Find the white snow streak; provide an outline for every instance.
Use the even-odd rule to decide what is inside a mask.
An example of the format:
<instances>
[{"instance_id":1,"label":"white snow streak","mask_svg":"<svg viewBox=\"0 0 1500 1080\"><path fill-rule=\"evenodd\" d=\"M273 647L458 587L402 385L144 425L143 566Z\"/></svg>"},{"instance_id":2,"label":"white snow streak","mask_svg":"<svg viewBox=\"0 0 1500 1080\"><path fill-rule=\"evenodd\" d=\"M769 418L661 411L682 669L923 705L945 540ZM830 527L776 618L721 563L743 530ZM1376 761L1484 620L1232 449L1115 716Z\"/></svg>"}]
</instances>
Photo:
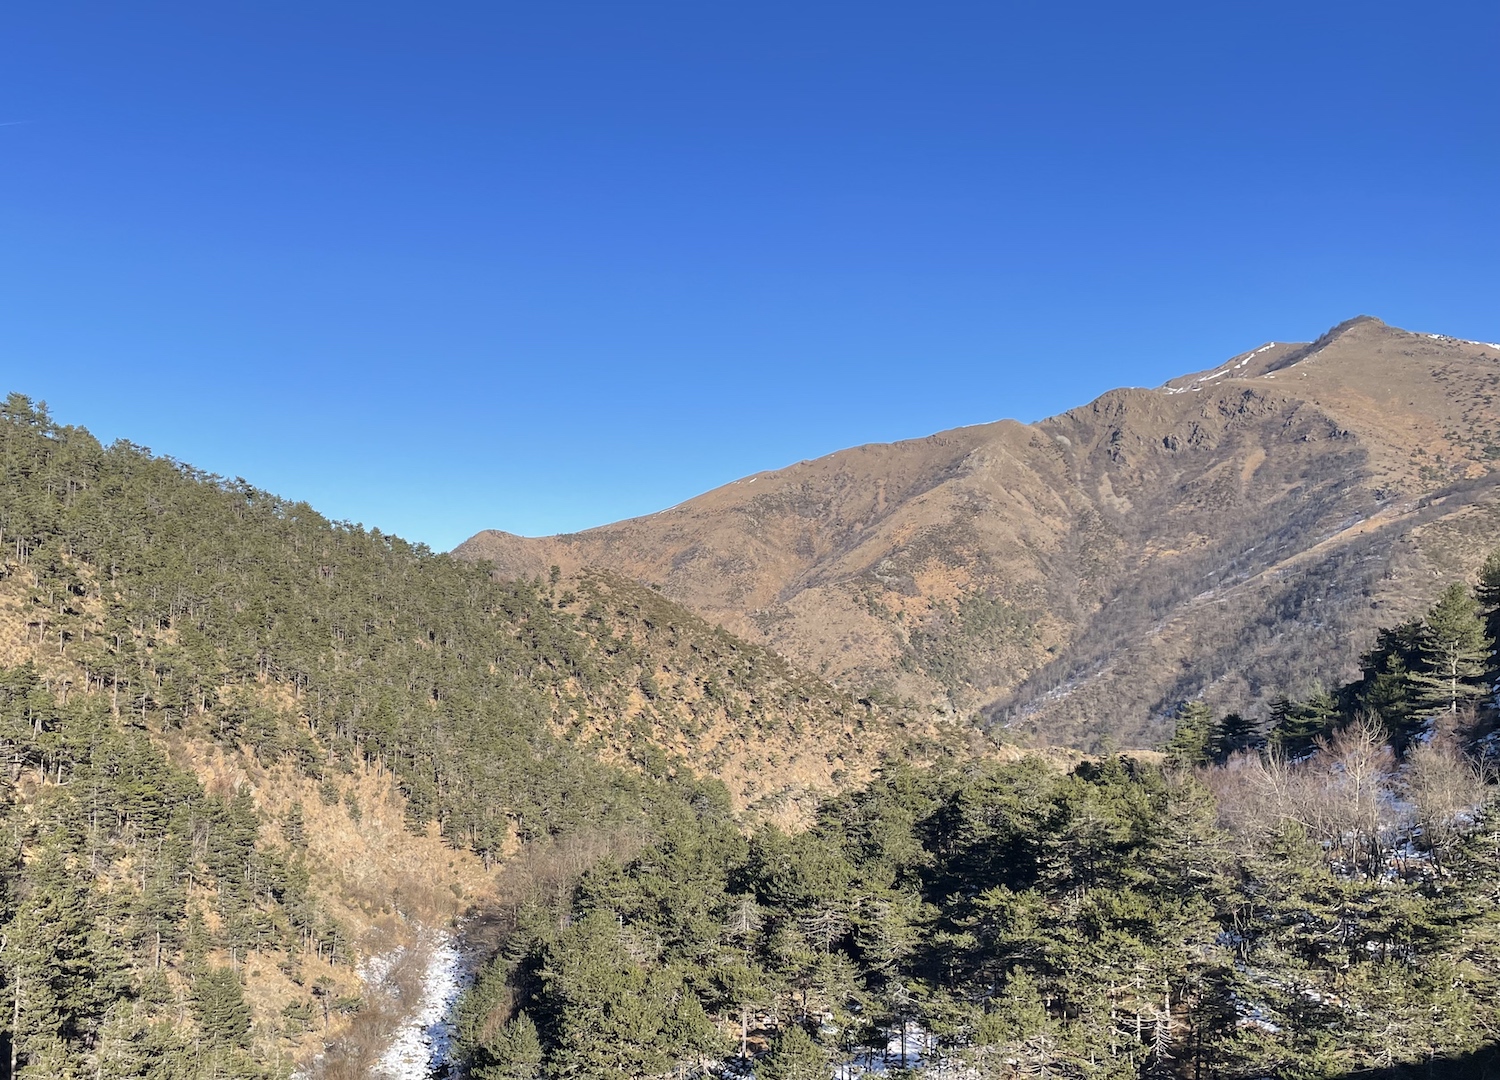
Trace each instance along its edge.
<instances>
[{"instance_id":1,"label":"white snow streak","mask_svg":"<svg viewBox=\"0 0 1500 1080\"><path fill-rule=\"evenodd\" d=\"M385 1080L427 1080L435 1066L445 1061L453 1036L450 1012L466 981L460 954L453 936L449 932L424 932L422 944L428 958L422 973L420 999L416 1008L393 1033L389 1047L378 1063L372 1076ZM400 955L399 952L372 957L362 965L360 974L369 993L390 992L383 984Z\"/></svg>"},{"instance_id":2,"label":"white snow streak","mask_svg":"<svg viewBox=\"0 0 1500 1080\"><path fill-rule=\"evenodd\" d=\"M1169 395L1187 392L1200 392L1202 388L1201 384L1224 375L1233 373L1246 367L1253 358L1275 347L1277 343L1272 341L1244 355L1237 360L1231 359L1209 374L1193 378L1186 386L1177 386L1165 385L1162 389Z\"/></svg>"}]
</instances>

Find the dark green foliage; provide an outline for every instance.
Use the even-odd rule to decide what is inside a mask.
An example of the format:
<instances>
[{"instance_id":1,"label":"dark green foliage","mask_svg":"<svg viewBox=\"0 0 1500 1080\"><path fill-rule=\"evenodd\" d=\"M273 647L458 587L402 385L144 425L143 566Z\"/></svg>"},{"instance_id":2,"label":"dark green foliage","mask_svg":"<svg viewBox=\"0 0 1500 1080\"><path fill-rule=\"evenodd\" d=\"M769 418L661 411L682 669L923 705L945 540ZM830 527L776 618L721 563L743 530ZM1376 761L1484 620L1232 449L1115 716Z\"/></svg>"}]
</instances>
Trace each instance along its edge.
<instances>
[{"instance_id":1,"label":"dark green foliage","mask_svg":"<svg viewBox=\"0 0 1500 1080\"><path fill-rule=\"evenodd\" d=\"M238 973L230 968L210 967L195 978L192 990L192 1002L194 1015L203 1036L213 1044L244 1046L250 1030L250 1010L245 1001Z\"/></svg>"},{"instance_id":2,"label":"dark green foliage","mask_svg":"<svg viewBox=\"0 0 1500 1080\"><path fill-rule=\"evenodd\" d=\"M1485 676L1493 644L1487 636L1477 603L1462 584L1455 582L1448 587L1425 616L1420 644L1421 667L1417 681L1423 691L1422 700L1425 705L1455 713L1461 704L1477 700L1485 694Z\"/></svg>"},{"instance_id":3,"label":"dark green foliage","mask_svg":"<svg viewBox=\"0 0 1500 1080\"><path fill-rule=\"evenodd\" d=\"M1344 718L1336 700L1327 691L1320 689L1304 701L1295 702L1282 697L1272 702L1271 709L1271 729L1269 744L1273 751L1288 758L1298 758L1310 752L1318 739L1333 730Z\"/></svg>"},{"instance_id":4,"label":"dark green foliage","mask_svg":"<svg viewBox=\"0 0 1500 1080\"><path fill-rule=\"evenodd\" d=\"M1500 640L1500 547L1489 554L1480 569L1478 582L1475 589L1475 598L1486 619L1486 631L1491 640Z\"/></svg>"},{"instance_id":5,"label":"dark green foliage","mask_svg":"<svg viewBox=\"0 0 1500 1080\"><path fill-rule=\"evenodd\" d=\"M484 1045L481 1059L474 1063L470 1073L477 1080L528 1080L539 1075L543 1057L543 1050L536 1027L527 1014L522 1012L515 1018L507 1022Z\"/></svg>"},{"instance_id":6,"label":"dark green foliage","mask_svg":"<svg viewBox=\"0 0 1500 1080\"><path fill-rule=\"evenodd\" d=\"M1379 717L1387 729L1403 747L1422 726L1421 697L1415 678L1422 666L1423 623L1419 620L1411 620L1378 632L1375 646L1361 657L1362 678L1351 689L1350 696L1358 707Z\"/></svg>"},{"instance_id":7,"label":"dark green foliage","mask_svg":"<svg viewBox=\"0 0 1500 1080\"><path fill-rule=\"evenodd\" d=\"M1493 644L1485 618L1496 619L1492 604L1500 592L1500 553L1498 549L1486 562L1473 595L1459 581L1450 584L1423 617L1378 630L1374 646L1361 656L1361 677L1333 695L1320 691L1300 703L1282 698L1272 704L1270 745L1276 752L1295 758L1306 754L1318 739L1366 715L1378 719L1401 754L1430 728L1439 714L1453 715L1483 701L1497 674Z\"/></svg>"},{"instance_id":8,"label":"dark green foliage","mask_svg":"<svg viewBox=\"0 0 1500 1080\"><path fill-rule=\"evenodd\" d=\"M370 530L324 520L304 506L164 460L123 442L106 448L80 429L61 427L23 397L11 396L0 413L0 583L21 601L33 650L52 666L0 670L0 765L8 782L4 818L10 863L0 916L9 961L0 962L0 1000L20 1001L19 1025L0 1007L0 1036L21 1067L48 1076L103 1069L108 1055L181 1064L193 1038L187 1075L258 1076L266 1070L244 1056L253 1033L233 971L208 960L277 950L292 964L349 962L349 941L310 900L300 807L266 834L246 791L213 796L165 760L162 736L214 742L321 782L320 798L361 810L339 775L362 766L393 771L408 796L407 817L417 829L438 820L445 838L492 859L506 843L597 827L649 828L704 792L681 770L663 769L664 784L604 765L550 733L556 719L612 702L620 672L574 615L558 613L540 582L497 584L485 571ZM189 898L194 887L207 888L214 929ZM287 1027L307 1026L295 1009Z\"/></svg>"},{"instance_id":9,"label":"dark green foliage","mask_svg":"<svg viewBox=\"0 0 1500 1080\"><path fill-rule=\"evenodd\" d=\"M1338 858L1289 820L1235 844L1216 827L1214 798L1187 776L1112 757L1063 775L1040 761L917 770L894 764L869 788L826 803L813 830L793 836L765 828L745 843L723 818L687 822L625 863L605 862L586 873L572 894L536 903L499 961L480 978L462 1052L476 1067L500 1068L520 1039L522 1068L547 1076L613 1076L688 1067L703 1054L746 1053L759 1076L827 1076L831 1065L904 1044L908 1063L1022 1063L1034 1074L1246 1077L1340 1071L1471 1048L1499 1019L1491 995L1500 949L1490 891L1498 881L1482 857L1468 856L1462 887L1442 886L1419 864L1382 878L1341 872Z\"/></svg>"},{"instance_id":10,"label":"dark green foliage","mask_svg":"<svg viewBox=\"0 0 1500 1080\"><path fill-rule=\"evenodd\" d=\"M1173 736L1166 748L1168 762L1175 767L1191 767L1207 764L1213 755L1215 727L1213 715L1208 706L1200 701L1184 703L1177 712Z\"/></svg>"},{"instance_id":11,"label":"dark green foliage","mask_svg":"<svg viewBox=\"0 0 1500 1080\"><path fill-rule=\"evenodd\" d=\"M147 1064L198 1061L210 1074L245 1078L271 1075L244 1055L251 1019L235 971L206 965L203 959L211 943L244 954L255 949L299 950L310 945L314 909L305 897L305 868L256 847L259 820L244 791L226 800L206 793L192 776L172 766L144 729L114 722L98 696L72 694L65 706L49 693L35 667L0 669L0 715L16 785L8 794L1 819L12 845L3 852L0 968L0 1033L23 1075L58 1076L87 1068L88 1075L147 1076ZM212 887L224 932L212 943L200 913L188 910L188 882ZM212 1054L200 1058L175 1020L181 1013L177 987L186 982L201 1044L212 1045Z\"/></svg>"},{"instance_id":12,"label":"dark green foliage","mask_svg":"<svg viewBox=\"0 0 1500 1080\"><path fill-rule=\"evenodd\" d=\"M93 627L64 603L36 609L37 634L85 667L88 684L123 713L173 726L200 724L211 737L248 747L267 762L286 754L310 769L308 736L349 756L396 771L411 800L413 824L439 819L446 837L490 855L514 828L527 838L639 813L642 791L629 775L603 767L550 736L547 723L567 698L586 711L592 698L613 696L613 674L600 668L596 643L553 606L540 582L496 583L483 570L372 530L326 521L308 507L150 455L126 443L102 448L86 431L58 426L26 400L13 396L0 423L0 527L33 591L53 598L76 594L75 607L106 611L103 625ZM305 720L273 713L242 691L271 680L289 687Z\"/></svg>"},{"instance_id":13,"label":"dark green foliage","mask_svg":"<svg viewBox=\"0 0 1500 1080\"><path fill-rule=\"evenodd\" d=\"M1236 754L1249 750L1260 750L1266 746L1267 741L1258 724L1252 719L1237 713L1229 713L1217 722L1212 740L1213 760L1220 765Z\"/></svg>"},{"instance_id":14,"label":"dark green foliage","mask_svg":"<svg viewBox=\"0 0 1500 1080\"><path fill-rule=\"evenodd\" d=\"M827 1080L831 1070L828 1055L814 1041L800 1025L794 1024L781 1028L766 1055L755 1067L756 1080Z\"/></svg>"},{"instance_id":15,"label":"dark green foliage","mask_svg":"<svg viewBox=\"0 0 1500 1080\"><path fill-rule=\"evenodd\" d=\"M1434 861L1389 866L1389 837L1352 856L1337 842L1314 841L1291 814L1231 845L1196 774L1109 756L1063 774L1036 760L917 769L892 761L869 787L827 802L810 831L742 833L723 796L655 745L630 747L646 776L605 766L551 730L589 731L639 696L643 730L673 715L685 732L712 714L762 724L758 692L848 717L851 703L798 677L775 658L696 625L684 634L649 597L593 579L557 599L558 580L500 584L479 569L119 444L107 448L13 396L0 411L0 576L21 602L38 647L84 676L69 686L31 664L0 671L0 762L8 782L0 840L0 1032L25 1076L267 1076L235 964L272 950L305 966L349 960L348 936L310 901L301 813L262 823L246 790L206 791L160 749L174 740L205 740L317 780L322 801L358 812L349 773L386 768L401 782L408 821L493 860L517 836L539 850L572 834L624 836L615 857L558 875L521 905L502 955L479 977L460 1018L460 1047L476 1078L658 1076L731 1055L758 1055L761 1075L798 1076L897 1044L904 1057L1041 1075L1322 1076L1471 1049L1498 1026L1494 816L1446 815L1440 873L1436 830L1404 838ZM1486 678L1475 606L1457 589L1422 621L1382 634L1357 685L1275 708L1270 741L1282 755L1300 756L1366 710L1400 736L1474 697ZM1180 714L1172 761L1194 767L1255 747L1256 725L1191 705ZM313 968L280 1018L289 1033L359 1006ZM948 613L998 640L1021 628L997 600Z\"/></svg>"}]
</instances>

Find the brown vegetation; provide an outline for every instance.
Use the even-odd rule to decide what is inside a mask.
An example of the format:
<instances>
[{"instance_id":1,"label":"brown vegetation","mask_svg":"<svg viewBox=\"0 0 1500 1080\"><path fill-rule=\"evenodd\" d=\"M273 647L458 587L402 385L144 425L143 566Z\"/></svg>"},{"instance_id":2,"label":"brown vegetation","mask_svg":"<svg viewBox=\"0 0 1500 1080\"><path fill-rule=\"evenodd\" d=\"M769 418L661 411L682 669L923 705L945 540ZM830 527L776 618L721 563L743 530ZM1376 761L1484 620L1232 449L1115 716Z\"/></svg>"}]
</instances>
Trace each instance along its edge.
<instances>
[{"instance_id":1,"label":"brown vegetation","mask_svg":"<svg viewBox=\"0 0 1500 1080\"><path fill-rule=\"evenodd\" d=\"M1410 752L1399 770L1384 728L1375 718L1364 718L1318 742L1316 752L1300 762L1253 752L1238 754L1222 768L1199 771L1214 794L1221 822L1232 835L1257 839L1271 836L1284 823L1295 823L1347 871L1369 877L1379 876L1389 860L1401 856L1394 848L1394 838L1416 833L1439 861L1467 816L1484 803L1488 792L1479 764L1464 755L1452 734L1440 732Z\"/></svg>"},{"instance_id":2,"label":"brown vegetation","mask_svg":"<svg viewBox=\"0 0 1500 1080\"><path fill-rule=\"evenodd\" d=\"M1218 709L1262 712L1269 698L1343 680L1372 629L1418 612L1434 573L1468 572L1496 524L1496 390L1500 383L1500 349L1404 331L1361 317L1309 344L1268 346L1157 390L1126 389L1033 426L1004 421L901 443L860 447L735 482L656 515L569 535L534 540L482 532L457 551L513 576L602 566L660 588L663 594L849 689L995 722L1020 741L1088 746L1156 744L1166 732L1160 718L1177 702L1201 695Z\"/></svg>"},{"instance_id":3,"label":"brown vegetation","mask_svg":"<svg viewBox=\"0 0 1500 1080\"><path fill-rule=\"evenodd\" d=\"M742 640L640 584L607 572L589 571L560 581L559 606L579 617L590 634L603 642L601 662L611 665L611 700L569 701L559 712L558 734L602 757L660 775L681 765L724 782L735 810L785 825L805 824L823 795L866 783L887 753L918 761L954 751L984 753L994 749L975 731L936 721L929 713L856 696L795 668L772 650ZM565 698L578 692L571 685L558 691Z\"/></svg>"}]
</instances>

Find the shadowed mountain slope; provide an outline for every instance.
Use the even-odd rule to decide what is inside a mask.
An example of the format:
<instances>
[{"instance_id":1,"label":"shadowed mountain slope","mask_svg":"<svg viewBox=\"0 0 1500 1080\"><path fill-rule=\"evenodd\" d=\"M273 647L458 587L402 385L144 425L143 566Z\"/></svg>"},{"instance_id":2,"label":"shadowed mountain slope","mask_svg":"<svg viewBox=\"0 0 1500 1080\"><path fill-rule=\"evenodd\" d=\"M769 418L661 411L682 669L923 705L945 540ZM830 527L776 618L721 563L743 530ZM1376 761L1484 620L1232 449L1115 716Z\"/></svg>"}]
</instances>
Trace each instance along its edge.
<instances>
[{"instance_id":1,"label":"shadowed mountain slope","mask_svg":"<svg viewBox=\"0 0 1500 1080\"><path fill-rule=\"evenodd\" d=\"M869 690L1004 724L1021 740L1096 747L1110 740L1140 745L1159 740L1164 710L1199 693L1221 708L1258 708L1271 696L1345 678L1374 628L1418 611L1434 577L1464 574L1493 543L1500 515L1495 496L1500 346L1409 332L1360 316L1307 344L1271 343L1156 389L1121 389L1036 425L1002 421L893 444L864 446L746 478L660 513L570 535L533 539L481 532L456 551L510 577L599 567L655 585L663 594L847 688Z\"/></svg>"}]
</instances>

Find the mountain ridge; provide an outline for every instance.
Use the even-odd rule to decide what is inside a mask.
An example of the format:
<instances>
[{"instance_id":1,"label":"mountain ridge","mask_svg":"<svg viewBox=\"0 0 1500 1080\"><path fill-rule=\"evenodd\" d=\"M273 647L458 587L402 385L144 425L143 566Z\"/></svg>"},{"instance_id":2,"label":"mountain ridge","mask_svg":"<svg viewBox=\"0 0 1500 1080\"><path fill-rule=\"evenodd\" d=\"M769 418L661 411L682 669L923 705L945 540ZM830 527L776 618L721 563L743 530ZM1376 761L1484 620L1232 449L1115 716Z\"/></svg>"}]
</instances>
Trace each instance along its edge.
<instances>
[{"instance_id":1,"label":"mountain ridge","mask_svg":"<svg viewBox=\"0 0 1500 1080\"><path fill-rule=\"evenodd\" d=\"M1306 343L1267 343L1156 388L1124 387L1032 425L1006 419L889 444L868 444L734 481L667 510L573 534L533 539L481 532L454 551L459 557L490 560L500 576L535 576L554 564L569 573L597 566L646 582L709 619L847 687L870 688L922 706L1011 726L1016 739L1092 747L1120 737L1140 746L1160 737L1160 718L1176 701L1203 693L1221 708L1263 709L1269 697L1345 675L1374 616L1354 612L1355 600L1405 611L1417 603L1416 576L1471 570L1492 501L1488 481L1500 449L1487 440L1495 427L1500 348L1439 335L1413 334L1361 315ZM1110 706L1057 694L1061 686L1124 659L1122 633L1131 635L1132 664L1184 669L1151 677L1108 676ZM1141 652L1147 634L1225 639L1223 654L1193 661L1165 642ZM1309 667L1296 657L1320 634L1339 638L1335 661ZM1229 617L1207 618L1194 598L1212 589L1229 590ZM1241 671L1223 671L1236 647L1254 654ZM1332 620L1311 617L1314 599L1338 609ZM1289 632L1299 644L1267 645L1261 638Z\"/></svg>"}]
</instances>

